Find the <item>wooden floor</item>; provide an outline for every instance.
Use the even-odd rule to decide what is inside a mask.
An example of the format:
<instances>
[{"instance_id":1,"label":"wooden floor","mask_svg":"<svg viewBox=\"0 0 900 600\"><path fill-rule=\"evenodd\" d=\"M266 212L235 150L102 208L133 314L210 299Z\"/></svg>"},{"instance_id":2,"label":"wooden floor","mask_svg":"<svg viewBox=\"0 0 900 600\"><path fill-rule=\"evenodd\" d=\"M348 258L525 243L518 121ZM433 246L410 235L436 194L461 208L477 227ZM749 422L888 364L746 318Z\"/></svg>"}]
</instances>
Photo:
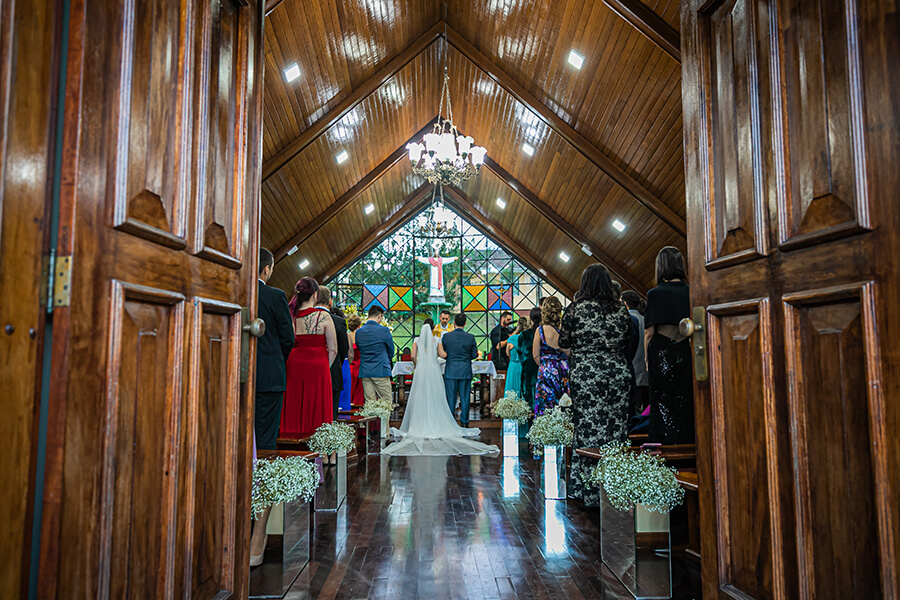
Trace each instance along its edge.
<instances>
[{"instance_id":1,"label":"wooden floor","mask_svg":"<svg viewBox=\"0 0 900 600\"><path fill-rule=\"evenodd\" d=\"M574 501L545 501L542 496L538 464L530 458L504 462L503 457L392 457L371 455L350 469L347 503L336 513L315 513L310 562L285 596L291 600L362 598L397 600L443 598L627 599L632 598L601 561L598 533L599 510L586 509ZM499 430L485 428L481 441L499 444Z\"/></svg>"}]
</instances>

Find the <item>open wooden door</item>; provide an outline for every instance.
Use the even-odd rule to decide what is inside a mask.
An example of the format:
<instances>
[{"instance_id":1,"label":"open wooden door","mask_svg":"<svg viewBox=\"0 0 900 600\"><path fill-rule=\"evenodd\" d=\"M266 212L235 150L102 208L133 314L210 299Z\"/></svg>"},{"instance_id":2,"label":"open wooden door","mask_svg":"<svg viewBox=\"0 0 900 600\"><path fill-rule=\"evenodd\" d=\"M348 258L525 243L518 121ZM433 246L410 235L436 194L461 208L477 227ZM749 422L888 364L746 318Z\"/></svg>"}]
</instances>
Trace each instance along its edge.
<instances>
[{"instance_id":1,"label":"open wooden door","mask_svg":"<svg viewBox=\"0 0 900 600\"><path fill-rule=\"evenodd\" d=\"M705 599L898 599L900 524L900 203L900 16L896 2L884 0L682 0L683 97L687 182L689 272L695 320L703 329L694 335L695 369L700 366L695 398L699 452L703 586Z\"/></svg>"},{"instance_id":2,"label":"open wooden door","mask_svg":"<svg viewBox=\"0 0 900 600\"><path fill-rule=\"evenodd\" d=\"M255 305L259 198L263 0L72 0L69 23L58 276L71 278L67 297L55 297L53 363L39 594L45 598L245 598L248 587L249 493L252 434L252 389L242 376L242 346L253 364L248 339L242 340L242 308Z\"/></svg>"}]
</instances>

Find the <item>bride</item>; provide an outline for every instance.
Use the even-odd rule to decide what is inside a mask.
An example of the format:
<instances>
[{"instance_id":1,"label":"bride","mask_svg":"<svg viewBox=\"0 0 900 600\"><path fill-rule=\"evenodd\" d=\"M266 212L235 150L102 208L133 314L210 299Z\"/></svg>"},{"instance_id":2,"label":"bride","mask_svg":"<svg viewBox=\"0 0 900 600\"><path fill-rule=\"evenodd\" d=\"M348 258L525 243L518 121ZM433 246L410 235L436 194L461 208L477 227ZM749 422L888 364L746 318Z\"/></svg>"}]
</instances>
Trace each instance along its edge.
<instances>
[{"instance_id":1,"label":"bride","mask_svg":"<svg viewBox=\"0 0 900 600\"><path fill-rule=\"evenodd\" d=\"M499 447L481 443L467 438L479 436L480 432L478 428L463 428L458 425L448 406L441 368L438 362L436 345L429 320L427 320L413 346L413 360L417 363L406 409L400 429L392 429L391 433L402 440L389 445L383 450L384 454L402 456L431 455L478 455L499 453Z\"/></svg>"}]
</instances>

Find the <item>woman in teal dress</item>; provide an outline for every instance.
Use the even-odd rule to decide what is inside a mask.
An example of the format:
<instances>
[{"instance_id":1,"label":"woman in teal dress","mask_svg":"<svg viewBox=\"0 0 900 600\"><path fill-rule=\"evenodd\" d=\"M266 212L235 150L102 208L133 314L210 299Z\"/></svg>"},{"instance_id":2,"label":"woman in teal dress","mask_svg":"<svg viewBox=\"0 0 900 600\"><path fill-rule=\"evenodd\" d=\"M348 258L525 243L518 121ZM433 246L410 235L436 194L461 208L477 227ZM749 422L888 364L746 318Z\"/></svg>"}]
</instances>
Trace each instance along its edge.
<instances>
[{"instance_id":1,"label":"woman in teal dress","mask_svg":"<svg viewBox=\"0 0 900 600\"><path fill-rule=\"evenodd\" d=\"M517 347L518 340L521 333L530 326L529 321L527 317L520 317L515 333L508 338L507 342L506 351L510 359L506 375L505 393L514 392L518 398L522 398L522 365L525 358L519 351Z\"/></svg>"}]
</instances>

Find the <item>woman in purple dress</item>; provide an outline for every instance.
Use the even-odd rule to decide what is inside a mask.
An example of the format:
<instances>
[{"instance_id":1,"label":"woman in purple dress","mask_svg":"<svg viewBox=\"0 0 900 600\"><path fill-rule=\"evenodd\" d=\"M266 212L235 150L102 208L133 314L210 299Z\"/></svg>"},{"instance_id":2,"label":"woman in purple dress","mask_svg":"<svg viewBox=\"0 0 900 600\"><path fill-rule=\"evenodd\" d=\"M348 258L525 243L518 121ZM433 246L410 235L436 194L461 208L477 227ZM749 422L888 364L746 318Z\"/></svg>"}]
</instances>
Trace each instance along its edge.
<instances>
[{"instance_id":1,"label":"woman in purple dress","mask_svg":"<svg viewBox=\"0 0 900 600\"><path fill-rule=\"evenodd\" d=\"M548 297L541 306L541 323L532 345L533 358L539 365L535 394L535 414L540 415L556 406L563 395L569 393L569 350L559 348L559 330L561 323L562 305L556 297Z\"/></svg>"}]
</instances>

